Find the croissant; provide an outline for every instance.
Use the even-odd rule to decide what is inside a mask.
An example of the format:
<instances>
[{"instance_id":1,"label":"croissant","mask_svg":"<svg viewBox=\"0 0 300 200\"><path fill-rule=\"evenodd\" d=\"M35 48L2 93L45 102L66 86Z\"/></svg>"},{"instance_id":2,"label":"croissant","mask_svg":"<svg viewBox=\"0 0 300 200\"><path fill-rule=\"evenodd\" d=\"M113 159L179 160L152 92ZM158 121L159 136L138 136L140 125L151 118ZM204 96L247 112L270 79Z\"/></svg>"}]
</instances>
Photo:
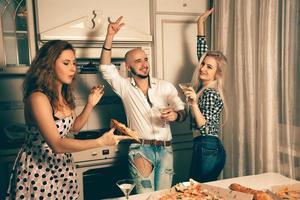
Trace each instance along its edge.
<instances>
[{"instance_id":1,"label":"croissant","mask_svg":"<svg viewBox=\"0 0 300 200\"><path fill-rule=\"evenodd\" d=\"M244 193L253 194L253 200L273 200L273 198L271 197L266 193L260 190L257 190L242 186L242 185L235 183L234 183L230 185L229 188L234 191L242 192Z\"/></svg>"}]
</instances>

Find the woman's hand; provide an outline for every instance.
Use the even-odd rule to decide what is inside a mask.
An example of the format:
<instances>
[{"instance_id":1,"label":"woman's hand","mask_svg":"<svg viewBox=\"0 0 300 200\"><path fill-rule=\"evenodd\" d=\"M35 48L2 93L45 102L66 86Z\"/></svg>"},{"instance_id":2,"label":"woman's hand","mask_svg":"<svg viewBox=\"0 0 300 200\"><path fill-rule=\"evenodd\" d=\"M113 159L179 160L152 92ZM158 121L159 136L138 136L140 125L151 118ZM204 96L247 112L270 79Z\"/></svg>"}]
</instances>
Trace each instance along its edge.
<instances>
[{"instance_id":1,"label":"woman's hand","mask_svg":"<svg viewBox=\"0 0 300 200\"><path fill-rule=\"evenodd\" d=\"M110 146L117 145L120 141L128 139L132 139L128 136L116 135L114 135L115 128L111 128L108 132L104 133L102 136L97 139L99 144L99 146Z\"/></svg>"},{"instance_id":2,"label":"woman's hand","mask_svg":"<svg viewBox=\"0 0 300 200\"><path fill-rule=\"evenodd\" d=\"M92 106L93 107L97 104L102 97L104 93L104 86L102 85L97 85L92 88L88 97L88 104Z\"/></svg>"},{"instance_id":3,"label":"woman's hand","mask_svg":"<svg viewBox=\"0 0 300 200\"><path fill-rule=\"evenodd\" d=\"M184 95L185 95L187 99L189 104L192 105L196 105L197 103L197 95L193 88L192 87L188 87L188 88L184 90Z\"/></svg>"},{"instance_id":4,"label":"woman's hand","mask_svg":"<svg viewBox=\"0 0 300 200\"><path fill-rule=\"evenodd\" d=\"M115 35L120 29L124 24L125 23L121 23L121 21L123 17L124 16L121 16L114 22L110 20L112 19L108 18L108 20L109 24L107 30L107 34L110 35Z\"/></svg>"},{"instance_id":5,"label":"woman's hand","mask_svg":"<svg viewBox=\"0 0 300 200\"><path fill-rule=\"evenodd\" d=\"M199 36L203 36L205 35L204 26L207 19L210 14L211 16L211 14L214 10L214 8L210 8L212 9L206 11L202 14L199 17L197 21L198 30L198 34Z\"/></svg>"}]
</instances>

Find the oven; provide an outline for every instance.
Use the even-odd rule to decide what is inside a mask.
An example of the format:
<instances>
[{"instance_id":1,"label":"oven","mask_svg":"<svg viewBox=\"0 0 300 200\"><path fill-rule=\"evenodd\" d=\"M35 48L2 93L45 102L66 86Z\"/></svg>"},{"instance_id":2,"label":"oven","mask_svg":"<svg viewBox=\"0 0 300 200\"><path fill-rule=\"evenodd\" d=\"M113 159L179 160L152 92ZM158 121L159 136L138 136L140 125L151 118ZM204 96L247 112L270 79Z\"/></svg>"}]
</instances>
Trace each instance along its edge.
<instances>
[{"instance_id":1,"label":"oven","mask_svg":"<svg viewBox=\"0 0 300 200\"><path fill-rule=\"evenodd\" d=\"M116 183L119 179L129 178L128 163L128 150L129 142L122 142L117 146L113 146L101 147L84 151L73 153L77 174L80 193L80 200L101 200L99 199L118 197L122 196L123 194L117 186ZM81 132L75 137L78 139L87 139L96 138L102 135L108 129L101 129L103 130Z\"/></svg>"}]
</instances>

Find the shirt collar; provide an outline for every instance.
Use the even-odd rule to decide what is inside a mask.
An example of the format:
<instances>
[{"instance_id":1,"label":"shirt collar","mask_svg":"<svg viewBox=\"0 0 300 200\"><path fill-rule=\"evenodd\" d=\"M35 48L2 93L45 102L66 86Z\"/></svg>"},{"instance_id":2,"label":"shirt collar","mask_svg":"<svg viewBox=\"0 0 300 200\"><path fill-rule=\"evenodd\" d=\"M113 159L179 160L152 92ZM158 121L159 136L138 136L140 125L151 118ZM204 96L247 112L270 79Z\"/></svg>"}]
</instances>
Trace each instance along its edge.
<instances>
[{"instance_id":1,"label":"shirt collar","mask_svg":"<svg viewBox=\"0 0 300 200\"><path fill-rule=\"evenodd\" d=\"M158 81L158 80L150 76L149 76L148 80L149 84L150 89L151 88L156 85L157 85ZM131 77L130 80L131 85L135 87L137 87L137 85L133 77Z\"/></svg>"}]
</instances>

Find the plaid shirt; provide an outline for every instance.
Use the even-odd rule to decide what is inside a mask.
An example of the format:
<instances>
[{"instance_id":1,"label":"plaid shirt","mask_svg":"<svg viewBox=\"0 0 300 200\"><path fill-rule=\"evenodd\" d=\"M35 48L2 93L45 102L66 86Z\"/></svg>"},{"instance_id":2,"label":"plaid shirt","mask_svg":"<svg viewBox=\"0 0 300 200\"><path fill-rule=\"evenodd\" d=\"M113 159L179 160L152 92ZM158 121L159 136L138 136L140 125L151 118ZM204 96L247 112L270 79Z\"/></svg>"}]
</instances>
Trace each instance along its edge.
<instances>
[{"instance_id":1,"label":"plaid shirt","mask_svg":"<svg viewBox=\"0 0 300 200\"><path fill-rule=\"evenodd\" d=\"M198 127L196 123L194 118L190 115L191 123L191 128L194 132L194 136L203 135L209 135L218 136L220 132L219 125L220 127L221 115L223 107L223 102L219 92L212 88L206 88L201 95L198 100L198 105L200 109L201 112L206 120L206 124L200 127ZM198 61L204 53L208 50L208 46L207 46L205 37L201 36L197 36L197 51Z\"/></svg>"}]
</instances>

